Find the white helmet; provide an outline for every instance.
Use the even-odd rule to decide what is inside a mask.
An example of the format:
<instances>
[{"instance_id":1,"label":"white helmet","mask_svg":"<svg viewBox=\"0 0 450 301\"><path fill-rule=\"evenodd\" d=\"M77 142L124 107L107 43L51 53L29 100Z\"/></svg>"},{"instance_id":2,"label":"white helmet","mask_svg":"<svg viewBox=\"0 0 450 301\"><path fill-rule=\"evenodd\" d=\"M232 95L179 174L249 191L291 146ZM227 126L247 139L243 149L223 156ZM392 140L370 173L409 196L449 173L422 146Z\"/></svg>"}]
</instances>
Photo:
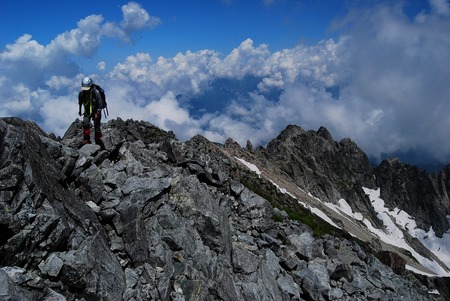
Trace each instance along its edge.
<instances>
[{"instance_id":1,"label":"white helmet","mask_svg":"<svg viewBox=\"0 0 450 301\"><path fill-rule=\"evenodd\" d=\"M89 77L84 77L81 82L82 90L89 90L91 87L93 83L92 79Z\"/></svg>"}]
</instances>

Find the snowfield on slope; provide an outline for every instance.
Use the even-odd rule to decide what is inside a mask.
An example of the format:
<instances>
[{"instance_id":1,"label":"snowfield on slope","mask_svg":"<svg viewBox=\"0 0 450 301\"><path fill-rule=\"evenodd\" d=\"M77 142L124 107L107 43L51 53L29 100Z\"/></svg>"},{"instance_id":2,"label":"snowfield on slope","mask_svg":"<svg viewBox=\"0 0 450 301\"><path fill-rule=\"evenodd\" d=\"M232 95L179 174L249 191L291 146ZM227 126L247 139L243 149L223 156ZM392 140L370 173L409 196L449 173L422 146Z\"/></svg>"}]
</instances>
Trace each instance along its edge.
<instances>
[{"instance_id":1,"label":"snowfield on slope","mask_svg":"<svg viewBox=\"0 0 450 301\"><path fill-rule=\"evenodd\" d=\"M435 261L422 256L416 251L406 241L402 229L406 230L412 237L416 238L427 248L432 252L450 269L450 233L445 233L442 238L437 237L431 226L428 232L418 228L414 218L410 216L407 212L398 208L391 210L385 207L385 202L380 197L380 189L371 189L363 187L364 191L369 198L378 218L382 221L385 227L384 230L375 228L369 220L365 218L361 213L353 211L350 205L343 199L338 200L338 205L328 202L324 202L308 193L312 197L340 215L344 214L350 218L363 223L369 231L386 243L409 251L420 264L434 273L430 275L407 265L406 268L418 273L430 276L450 277L450 273ZM300 204L325 221L337 228L341 229L336 223L321 210L299 201ZM252 164L241 158L234 157L260 177L262 174L256 165ZM269 179L277 188L280 192L287 194L296 199L296 197L286 189L281 187L272 180Z\"/></svg>"},{"instance_id":2,"label":"snowfield on slope","mask_svg":"<svg viewBox=\"0 0 450 301\"><path fill-rule=\"evenodd\" d=\"M380 189L371 189L363 187L364 191L368 195L374 209L377 213L377 217L382 220L386 228L386 232L371 227L370 222L367 225L370 231L378 235L384 242L396 245L406 250L410 251L413 255L421 264L429 269L439 276L450 276L450 273L444 270L439 264L424 257L417 253L412 247L408 245L404 238L403 233L398 227L408 231L411 236L416 238L426 247L438 257L446 266L450 268L450 235L445 233L442 238L437 237L431 226L428 233L421 229L417 228L414 218L404 211L395 207L392 211L385 207L385 203L380 197Z\"/></svg>"}]
</instances>

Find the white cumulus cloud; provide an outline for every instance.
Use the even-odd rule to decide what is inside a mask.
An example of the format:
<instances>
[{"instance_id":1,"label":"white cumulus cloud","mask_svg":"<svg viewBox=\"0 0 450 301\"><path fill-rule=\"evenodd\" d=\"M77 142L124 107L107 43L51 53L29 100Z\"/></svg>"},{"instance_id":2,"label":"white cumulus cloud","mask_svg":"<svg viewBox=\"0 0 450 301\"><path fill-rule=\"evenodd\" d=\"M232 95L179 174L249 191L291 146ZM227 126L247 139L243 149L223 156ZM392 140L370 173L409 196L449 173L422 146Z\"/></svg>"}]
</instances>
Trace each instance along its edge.
<instances>
[{"instance_id":1,"label":"white cumulus cloud","mask_svg":"<svg viewBox=\"0 0 450 301\"><path fill-rule=\"evenodd\" d=\"M180 139L187 139L198 133L214 141L223 142L230 136L243 146L249 139L254 145L263 144L274 137L289 124L297 124L306 129L317 129L322 125L327 127L336 139L350 137L370 155L378 157L385 153L413 149L424 150L443 162L450 158L450 141L448 137L450 102L450 70L446 62L450 62L450 24L447 1L431 0L429 12L422 11L416 16L407 16L400 5L383 4L350 14L341 22L336 23L344 33L340 38L324 40L314 45L304 45L273 51L264 43L256 45L250 36L228 53L223 54L211 49L181 52L171 57L154 57L145 50L129 55L107 71L104 60L98 64L99 74L89 74L106 89L111 118L120 117L147 120L167 130L173 130ZM0 104L0 115L16 115L33 118L50 130L60 134L78 116L76 99L82 75L73 57L89 57L96 53L105 37L115 37L128 42L132 40L133 32L163 24L160 19L152 16L138 3L130 2L122 7L123 20L119 23L109 22L99 15L91 15L79 21L76 28L59 34L47 45L42 45L26 33L0 51L0 97L10 100L10 104Z\"/></svg>"},{"instance_id":2,"label":"white cumulus cloud","mask_svg":"<svg viewBox=\"0 0 450 301\"><path fill-rule=\"evenodd\" d=\"M125 31L125 32L129 32L139 30L146 27L154 27L159 26L161 22L160 18L151 16L149 14L139 3L131 2L122 6L123 22L122 20L121 25Z\"/></svg>"}]
</instances>

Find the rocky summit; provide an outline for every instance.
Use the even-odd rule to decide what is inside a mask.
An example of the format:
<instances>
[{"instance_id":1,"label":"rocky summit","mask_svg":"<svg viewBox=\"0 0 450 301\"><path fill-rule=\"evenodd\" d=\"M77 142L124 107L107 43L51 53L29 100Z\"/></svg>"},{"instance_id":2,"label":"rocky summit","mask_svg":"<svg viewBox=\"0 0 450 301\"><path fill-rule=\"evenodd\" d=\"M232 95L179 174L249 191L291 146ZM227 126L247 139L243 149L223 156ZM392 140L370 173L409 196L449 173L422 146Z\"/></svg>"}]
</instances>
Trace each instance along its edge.
<instances>
[{"instance_id":1,"label":"rocky summit","mask_svg":"<svg viewBox=\"0 0 450 301\"><path fill-rule=\"evenodd\" d=\"M344 198L354 212L358 212L375 226L383 227L363 187L380 188L387 205L417 207L417 225L434 228L441 237L448 228L445 217L448 213L448 168L438 175L431 175L393 160L384 162L377 168L371 167L364 153L349 138L336 143L325 128L308 132L296 126L290 126L265 147L253 148L249 142L244 149L230 138L224 145L213 143L201 136L196 136L185 142L147 122L116 119L102 125L104 148L92 143L81 147L81 123L77 119L62 138L44 132L35 123L14 118L1 118L0 127L0 300L249 300L450 300L448 277L434 275L411 256L411 252L383 242L368 231L360 220L355 222L321 204L336 204ZM413 250L438 263L444 272L448 271L436 255L422 246L415 238L409 237ZM329 216L329 221L317 212L318 207Z\"/></svg>"}]
</instances>

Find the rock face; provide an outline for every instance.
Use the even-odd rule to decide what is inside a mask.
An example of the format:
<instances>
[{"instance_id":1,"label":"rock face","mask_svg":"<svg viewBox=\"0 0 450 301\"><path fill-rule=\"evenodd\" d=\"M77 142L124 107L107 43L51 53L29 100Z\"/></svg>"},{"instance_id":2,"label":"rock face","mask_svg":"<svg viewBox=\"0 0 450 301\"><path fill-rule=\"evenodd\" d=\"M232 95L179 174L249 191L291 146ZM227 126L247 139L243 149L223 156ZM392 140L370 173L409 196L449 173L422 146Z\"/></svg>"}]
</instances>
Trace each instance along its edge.
<instances>
[{"instance_id":1,"label":"rock face","mask_svg":"<svg viewBox=\"0 0 450 301\"><path fill-rule=\"evenodd\" d=\"M334 141L328 130L322 127L317 131L306 131L297 126L290 125L276 138L270 142L264 151L266 157L279 162L280 168L301 187L309 191L316 197L333 202L342 198L350 201L359 212L367 212L371 210L366 201L366 197L362 187L375 187L372 168L366 155L351 139L344 139L339 142Z\"/></svg>"},{"instance_id":2,"label":"rock face","mask_svg":"<svg viewBox=\"0 0 450 301\"><path fill-rule=\"evenodd\" d=\"M75 121L62 139L47 135L34 124L13 118L2 118L0 126L0 300L283 300L446 300L445 289L439 294L428 293L436 288L436 283L447 283L416 276L390 261L384 263L354 240L327 235L316 238L305 224L287 218L286 213L272 207L269 202L239 181L247 172L223 146L212 143L199 135L182 144L170 133L144 122L112 120L103 126L105 150L96 145L86 145L78 150L80 122ZM313 140L293 141L305 134L298 128L289 128L301 135L294 136L285 132L263 151L247 146L247 152L263 152L265 157L285 155L289 150L283 139L318 150L307 160L298 154L308 152L308 148L298 147L290 152L289 160L293 165L284 165L284 171L323 197L361 195L360 191L352 190L353 183L373 184L367 157L348 140L335 143L325 129L318 130ZM322 184L316 188L307 183L308 176ZM342 161L321 165L331 157ZM446 175L440 175L441 182L447 181ZM396 258L385 253L382 258ZM238 146L229 143L230 148Z\"/></svg>"},{"instance_id":3,"label":"rock face","mask_svg":"<svg viewBox=\"0 0 450 301\"><path fill-rule=\"evenodd\" d=\"M449 223L446 216L450 214L450 203L448 195L450 187L450 182L448 178L449 166L445 167L437 176L436 174L430 175L425 171L413 166L403 163L398 159L389 159L382 162L375 170L377 185L382 188L381 193L382 198L391 200L391 206L401 208L414 208L414 214L417 222L420 228L427 229L431 225L436 233L441 235L447 231L449 227Z\"/></svg>"},{"instance_id":4,"label":"rock face","mask_svg":"<svg viewBox=\"0 0 450 301\"><path fill-rule=\"evenodd\" d=\"M311 192L314 196L333 203L342 198L348 201L354 210L363 213L375 224L379 223L373 212L362 187L379 187L381 192L381 198L385 200L390 208L413 208L418 226L422 229L427 229L431 226L438 236L442 236L449 228L449 223L446 216L450 214L450 201L448 196L450 188L450 165L443 169L438 175L430 174L416 167L401 162L397 159L384 160L378 167L372 168L366 155L354 142L347 138L337 142L333 140L331 135L323 126L317 131L306 131L297 126L290 125L276 138L269 143L266 149L259 150L261 154L273 162L278 162L277 166L299 186Z\"/></svg>"}]
</instances>

